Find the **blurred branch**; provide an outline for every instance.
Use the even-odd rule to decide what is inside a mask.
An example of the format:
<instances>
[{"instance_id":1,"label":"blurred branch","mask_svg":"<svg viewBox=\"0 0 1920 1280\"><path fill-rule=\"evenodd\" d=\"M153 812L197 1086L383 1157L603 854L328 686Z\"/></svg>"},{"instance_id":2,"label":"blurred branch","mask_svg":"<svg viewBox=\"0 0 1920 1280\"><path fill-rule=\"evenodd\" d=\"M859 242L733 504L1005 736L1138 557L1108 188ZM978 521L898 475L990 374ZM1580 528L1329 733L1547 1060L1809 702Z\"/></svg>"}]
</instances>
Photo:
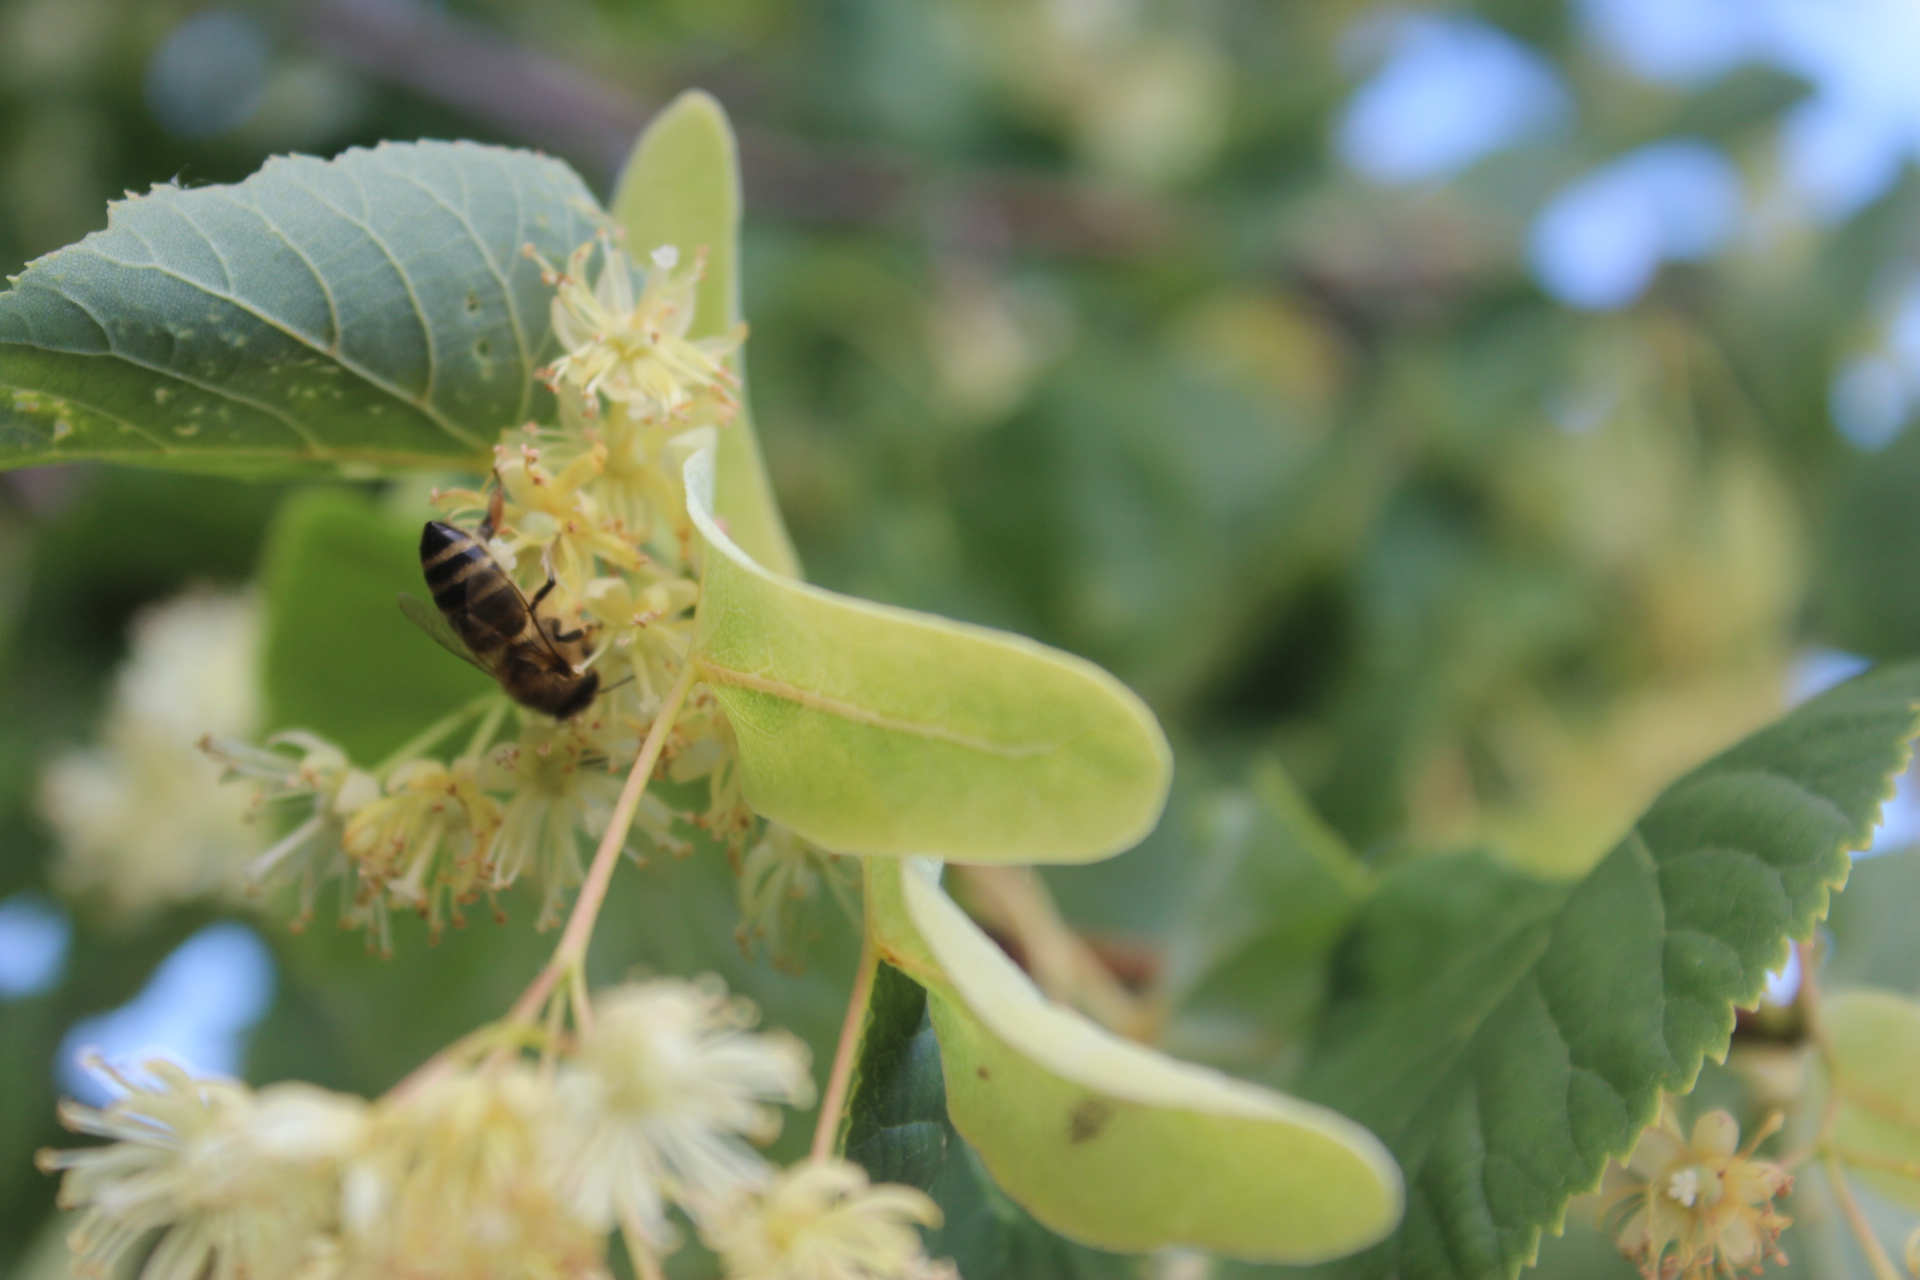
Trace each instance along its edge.
<instances>
[{"instance_id":1,"label":"blurred branch","mask_svg":"<svg viewBox=\"0 0 1920 1280\"><path fill-rule=\"evenodd\" d=\"M1147 1041L1154 1023L1149 1007L1125 988L1103 956L1062 919L1044 882L1031 867L955 865L953 870L966 907L1006 944L1013 958L1027 970L1041 990L1055 1002L1080 1009L1108 1028L1132 1039Z\"/></svg>"},{"instance_id":2,"label":"blurred branch","mask_svg":"<svg viewBox=\"0 0 1920 1280\"><path fill-rule=\"evenodd\" d=\"M760 216L856 227L892 227L921 216L961 244L988 250L1009 245L1058 253L1129 256L1153 251L1172 240L1185 217L1171 205L1150 195L1035 173L973 173L947 178L928 173L903 156L877 150L819 149L784 135L743 127L740 142L748 208ZM565 61L518 45L481 25L431 9L417 0L309 0L300 10L299 32L312 47L376 79L469 115L500 133L579 163L602 186L616 175L638 133L655 108L595 79Z\"/></svg>"}]
</instances>

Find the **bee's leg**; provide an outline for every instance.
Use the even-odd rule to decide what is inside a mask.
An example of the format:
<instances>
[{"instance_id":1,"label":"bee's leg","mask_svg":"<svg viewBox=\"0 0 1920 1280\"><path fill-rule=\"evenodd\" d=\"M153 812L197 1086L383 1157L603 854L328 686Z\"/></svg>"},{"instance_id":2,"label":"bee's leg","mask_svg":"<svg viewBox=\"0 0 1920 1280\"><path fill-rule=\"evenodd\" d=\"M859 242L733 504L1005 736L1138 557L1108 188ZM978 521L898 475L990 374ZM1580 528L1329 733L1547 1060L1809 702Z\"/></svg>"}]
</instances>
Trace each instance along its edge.
<instances>
[{"instance_id":1,"label":"bee's leg","mask_svg":"<svg viewBox=\"0 0 1920 1280\"><path fill-rule=\"evenodd\" d=\"M501 482L496 468L493 473L493 484L489 499L487 515L476 531L476 538L484 544L491 541L498 529L503 518L504 502L504 487Z\"/></svg>"},{"instance_id":2,"label":"bee's leg","mask_svg":"<svg viewBox=\"0 0 1920 1280\"><path fill-rule=\"evenodd\" d=\"M540 605L556 586L556 579L550 570L544 584L538 590L529 603L529 610L536 613Z\"/></svg>"}]
</instances>

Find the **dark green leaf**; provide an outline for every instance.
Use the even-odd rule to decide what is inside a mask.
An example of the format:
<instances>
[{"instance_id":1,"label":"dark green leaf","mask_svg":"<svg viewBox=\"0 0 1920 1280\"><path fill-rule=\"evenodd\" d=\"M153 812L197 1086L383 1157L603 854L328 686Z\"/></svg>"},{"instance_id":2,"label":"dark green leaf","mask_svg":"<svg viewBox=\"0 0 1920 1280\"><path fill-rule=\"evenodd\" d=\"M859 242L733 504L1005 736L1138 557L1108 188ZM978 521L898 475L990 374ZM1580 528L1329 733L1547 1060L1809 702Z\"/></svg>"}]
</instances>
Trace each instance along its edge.
<instances>
[{"instance_id":1,"label":"dark green leaf","mask_svg":"<svg viewBox=\"0 0 1920 1280\"><path fill-rule=\"evenodd\" d=\"M943 1226L928 1233L928 1255L953 1259L966 1280L1101 1280L1138 1274L1137 1261L1078 1245L1049 1233L1001 1192L947 1119L941 1058L920 985L884 963L876 978L849 1108L845 1155L864 1166L875 1181L898 1182L918 1187L932 1195L944 1214Z\"/></svg>"},{"instance_id":2,"label":"dark green leaf","mask_svg":"<svg viewBox=\"0 0 1920 1280\"><path fill-rule=\"evenodd\" d=\"M1852 458L1836 480L1817 547L1819 558L1812 598L1813 625L1821 639L1845 649L1880 659L1920 652L1920 596L1912 570L1920 545L1920 433L1907 432L1882 452Z\"/></svg>"},{"instance_id":3,"label":"dark green leaf","mask_svg":"<svg viewBox=\"0 0 1920 1280\"><path fill-rule=\"evenodd\" d=\"M472 459L536 407L531 376L548 343L550 290L521 250L529 242L556 261L594 232L592 196L564 163L532 154L462 143L416 143L349 151L334 161L278 157L239 185L186 189L164 185L110 207L108 229L31 264L0 299L0 468L89 456L206 469L296 469L319 462L385 467Z\"/></svg>"},{"instance_id":4,"label":"dark green leaf","mask_svg":"<svg viewBox=\"0 0 1920 1280\"><path fill-rule=\"evenodd\" d=\"M1808 938L1848 870L1847 850L1864 846L1893 776L1905 765L1920 692L1920 667L1902 666L1864 676L1814 700L1671 785L1618 846L1584 880L1569 884L1531 879L1480 855L1430 859L1401 867L1384 882L1339 953L1330 1005L1299 1090L1364 1122L1389 1143L1408 1175L1408 1211L1401 1230L1381 1247L1330 1268L1337 1274L1440 1280L1511 1276L1533 1256L1541 1231L1558 1223L1571 1196L1595 1186L1607 1158L1625 1154L1654 1114L1661 1092L1689 1090L1704 1058L1725 1051L1737 1006L1756 1001L1768 971L1784 962L1788 939Z\"/></svg>"}]
</instances>

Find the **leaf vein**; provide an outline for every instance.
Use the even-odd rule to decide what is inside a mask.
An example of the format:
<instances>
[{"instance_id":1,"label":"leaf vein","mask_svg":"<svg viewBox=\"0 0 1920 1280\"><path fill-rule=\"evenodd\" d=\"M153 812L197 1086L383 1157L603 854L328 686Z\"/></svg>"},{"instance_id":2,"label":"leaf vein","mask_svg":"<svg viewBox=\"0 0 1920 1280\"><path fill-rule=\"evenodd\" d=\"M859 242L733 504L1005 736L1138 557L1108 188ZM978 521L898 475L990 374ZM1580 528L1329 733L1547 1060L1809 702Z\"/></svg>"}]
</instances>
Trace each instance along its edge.
<instances>
[{"instance_id":1,"label":"leaf vein","mask_svg":"<svg viewBox=\"0 0 1920 1280\"><path fill-rule=\"evenodd\" d=\"M384 171L417 187L461 223L482 260L500 287L519 356L520 368L530 375L530 356L514 292L486 242L465 212L448 201L430 185L404 170L386 169ZM524 416L531 378L525 377L520 410L516 412L516 418ZM457 162L454 170L460 171Z\"/></svg>"},{"instance_id":2,"label":"leaf vein","mask_svg":"<svg viewBox=\"0 0 1920 1280\"><path fill-rule=\"evenodd\" d=\"M159 263L146 264L127 261L100 252L96 247L84 245L80 248L109 263L129 270L154 271L197 289L209 297L226 302L302 345L331 360L398 401L420 411L434 424L463 445L477 449L481 446L470 434L455 426L431 405L407 394L393 383L339 352L319 343L315 338L267 313L240 296L215 290L203 283ZM308 434L289 417L287 422L303 435Z\"/></svg>"},{"instance_id":3,"label":"leaf vein","mask_svg":"<svg viewBox=\"0 0 1920 1280\"><path fill-rule=\"evenodd\" d=\"M127 363L262 413L286 426L312 450L319 448L319 442L304 425L277 407L211 382L204 381L151 361L140 358L120 349L111 332L81 299L69 296L70 300L99 327L106 336L108 347L107 356ZM83 355L91 354L74 352L68 354Z\"/></svg>"},{"instance_id":4,"label":"leaf vein","mask_svg":"<svg viewBox=\"0 0 1920 1280\"><path fill-rule=\"evenodd\" d=\"M1008 759L1023 759L1048 754L1058 749L1060 743L1002 743L939 726L903 720L773 678L736 670L699 658L702 674L713 682L740 686L787 700L807 708L878 728L951 744Z\"/></svg>"},{"instance_id":5,"label":"leaf vein","mask_svg":"<svg viewBox=\"0 0 1920 1280\"><path fill-rule=\"evenodd\" d=\"M317 202L360 231L381 253L392 267L406 294L426 346L428 365L427 385L415 396L406 396L389 383L383 383L383 388L417 406L445 430L463 443L477 447L478 443L467 433L453 426L431 403L439 365L433 331L409 272L387 243L370 222L343 209L316 189L288 173L287 181L305 192ZM339 173L354 184L366 203L367 191L351 169L341 165Z\"/></svg>"},{"instance_id":6,"label":"leaf vein","mask_svg":"<svg viewBox=\"0 0 1920 1280\"><path fill-rule=\"evenodd\" d=\"M322 346L305 335L298 335L303 342L327 355L364 378L372 379L341 354L339 346L342 329L336 298L326 278L309 256L263 207L234 199L229 189L216 187L210 190L233 207L253 214L273 232L304 265L320 290L328 310L330 334L328 344Z\"/></svg>"},{"instance_id":7,"label":"leaf vein","mask_svg":"<svg viewBox=\"0 0 1920 1280\"><path fill-rule=\"evenodd\" d=\"M176 453L175 448L162 437L152 433L140 425L96 405L73 396L64 395L59 398L64 402L78 405L90 412L96 414L149 441L161 453ZM37 392L37 388L25 387L10 383L5 385L15 392ZM57 445L49 441L48 448L55 449Z\"/></svg>"}]
</instances>

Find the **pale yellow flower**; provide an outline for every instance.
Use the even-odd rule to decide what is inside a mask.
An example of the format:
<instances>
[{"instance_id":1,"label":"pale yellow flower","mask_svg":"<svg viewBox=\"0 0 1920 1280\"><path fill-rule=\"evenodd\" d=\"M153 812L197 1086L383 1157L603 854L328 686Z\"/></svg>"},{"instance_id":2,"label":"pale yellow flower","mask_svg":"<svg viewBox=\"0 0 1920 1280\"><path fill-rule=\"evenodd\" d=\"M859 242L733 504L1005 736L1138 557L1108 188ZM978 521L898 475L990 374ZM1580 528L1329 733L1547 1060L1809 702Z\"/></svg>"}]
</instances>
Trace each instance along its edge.
<instances>
[{"instance_id":1,"label":"pale yellow flower","mask_svg":"<svg viewBox=\"0 0 1920 1280\"><path fill-rule=\"evenodd\" d=\"M556 723L543 718L529 722L517 741L494 748L483 765L481 781L489 790L510 791L495 838L489 887L506 888L531 867L542 881L544 895L539 928L556 924L567 895L584 877L582 837L598 837L606 828L624 779L606 768L605 749L590 720Z\"/></svg>"},{"instance_id":2,"label":"pale yellow flower","mask_svg":"<svg viewBox=\"0 0 1920 1280\"><path fill-rule=\"evenodd\" d=\"M1786 1262L1776 1245L1779 1234L1791 1221L1774 1210L1772 1201L1791 1189L1792 1178L1775 1163L1754 1158L1756 1146L1778 1128L1778 1118L1763 1126L1743 1148L1739 1144L1739 1125L1728 1112L1716 1110L1701 1114L1689 1135L1682 1132L1670 1102L1658 1122L1643 1133L1624 1169L1614 1171L1604 1203L1616 1221L1615 1242L1649 1280L1705 1280L1763 1266L1764 1261Z\"/></svg>"},{"instance_id":3,"label":"pale yellow flower","mask_svg":"<svg viewBox=\"0 0 1920 1280\"><path fill-rule=\"evenodd\" d=\"M582 390L592 413L600 396L621 404L638 417L692 421L697 410L707 407L720 422L730 418L738 407L731 393L737 382L724 360L744 339L744 325L720 337L688 340L705 260L704 248L683 266L677 248L665 245L652 249L643 287L636 295L631 265L609 236L577 247L563 272L547 271L557 290L552 307L553 331L566 353L545 371L550 385L568 383ZM597 246L601 251L601 271L589 287L587 268Z\"/></svg>"},{"instance_id":4,"label":"pale yellow flower","mask_svg":"<svg viewBox=\"0 0 1920 1280\"><path fill-rule=\"evenodd\" d=\"M114 1140L105 1147L40 1153L41 1168L64 1171L60 1205L85 1210L69 1241L83 1269L103 1273L154 1232L163 1233L141 1271L142 1280L242 1280L289 1275L316 1240L332 1227L339 1203L337 1169L365 1140L368 1123L364 1103L302 1084L280 1084L255 1093L233 1081L193 1078L173 1064L156 1059L143 1067L153 1084L90 1063L128 1094L102 1110L64 1102L60 1118L70 1129Z\"/></svg>"},{"instance_id":5,"label":"pale yellow flower","mask_svg":"<svg viewBox=\"0 0 1920 1280\"><path fill-rule=\"evenodd\" d=\"M265 842L245 820L249 800L245 792L220 786L220 768L194 748L205 734L243 736L254 731L258 716L258 608L249 596L194 592L145 610L133 623L130 656L116 674L113 695L99 743L55 758L41 778L40 808L58 839L59 852L52 869L56 882L68 892L99 894L115 911L131 916L194 899L240 896L246 868Z\"/></svg>"},{"instance_id":6,"label":"pale yellow flower","mask_svg":"<svg viewBox=\"0 0 1920 1280\"><path fill-rule=\"evenodd\" d=\"M541 614L557 618L599 573L600 561L621 572L636 569L644 561L637 539L602 512L591 491L605 464L606 448L562 440L554 447L542 442L549 434L528 430L494 448L495 471L505 498L503 522L488 548L502 567L514 574L524 562L529 571L515 573L522 591L537 590L546 571L551 571L570 599L543 603ZM450 517L459 518L486 511L487 498L467 489L436 493L436 502Z\"/></svg>"},{"instance_id":7,"label":"pale yellow flower","mask_svg":"<svg viewBox=\"0 0 1920 1280\"><path fill-rule=\"evenodd\" d=\"M858 920L858 909L852 897L852 872L842 859L804 840L778 823L768 823L760 839L740 862L738 896L741 919L737 938L749 953L755 942L764 943L777 968L798 969L820 897L830 893L850 919Z\"/></svg>"},{"instance_id":8,"label":"pale yellow flower","mask_svg":"<svg viewBox=\"0 0 1920 1280\"><path fill-rule=\"evenodd\" d=\"M529 1067L505 1062L444 1075L403 1100L382 1102L366 1152L345 1168L341 1232L301 1280L598 1280L605 1276L605 1233L579 1221L555 1194L552 1170L541 1158L540 1138L551 1122L553 1100L547 1084Z\"/></svg>"},{"instance_id":9,"label":"pale yellow flower","mask_svg":"<svg viewBox=\"0 0 1920 1280\"><path fill-rule=\"evenodd\" d=\"M492 879L487 860L502 816L499 803L480 787L475 761L462 759L447 765L435 760L414 760L396 767L386 783L386 795L358 809L346 825L342 848L358 863L361 876L375 891L419 912L437 933L446 901L456 908L476 897Z\"/></svg>"},{"instance_id":10,"label":"pale yellow flower","mask_svg":"<svg viewBox=\"0 0 1920 1280\"><path fill-rule=\"evenodd\" d=\"M893 1184L871 1185L863 1168L843 1160L808 1161L781 1172L762 1193L742 1197L703 1230L703 1236L719 1256L728 1280L959 1280L951 1264L927 1259L917 1226L939 1226L942 1217L932 1200L917 1189Z\"/></svg>"},{"instance_id":11,"label":"pale yellow flower","mask_svg":"<svg viewBox=\"0 0 1920 1280\"><path fill-rule=\"evenodd\" d=\"M779 1113L769 1104L808 1105L813 1097L806 1047L789 1035L750 1033L757 1016L748 1002L729 998L717 978L694 981L663 979L617 988L596 996L596 1022L581 1035L576 1053L560 1070L557 1082L558 1112L548 1148L571 1204L583 1219L607 1227L618 1224L661 1248L673 1239L666 1221L666 1203L674 1201L698 1218L767 1180L770 1169L746 1141L770 1141L780 1127Z\"/></svg>"},{"instance_id":12,"label":"pale yellow flower","mask_svg":"<svg viewBox=\"0 0 1920 1280\"><path fill-rule=\"evenodd\" d=\"M227 768L222 781L245 779L257 784L253 817L294 822L284 835L255 859L247 873L249 890L289 881L298 886L297 930L310 918L320 883L334 877L356 878L357 868L341 847L347 820L380 797L379 783L372 775L353 767L342 749L310 733L291 731L269 737L265 748L232 739L202 738L201 749ZM294 757L277 748L291 748L300 754ZM291 810L291 819L280 817Z\"/></svg>"},{"instance_id":13,"label":"pale yellow flower","mask_svg":"<svg viewBox=\"0 0 1920 1280\"><path fill-rule=\"evenodd\" d=\"M683 577L659 577L647 582L635 581L636 576L599 579L588 586L584 604L589 615L605 629L609 640L608 660L628 665L642 704L658 704L687 660L691 638L693 609L699 598L699 584Z\"/></svg>"}]
</instances>

